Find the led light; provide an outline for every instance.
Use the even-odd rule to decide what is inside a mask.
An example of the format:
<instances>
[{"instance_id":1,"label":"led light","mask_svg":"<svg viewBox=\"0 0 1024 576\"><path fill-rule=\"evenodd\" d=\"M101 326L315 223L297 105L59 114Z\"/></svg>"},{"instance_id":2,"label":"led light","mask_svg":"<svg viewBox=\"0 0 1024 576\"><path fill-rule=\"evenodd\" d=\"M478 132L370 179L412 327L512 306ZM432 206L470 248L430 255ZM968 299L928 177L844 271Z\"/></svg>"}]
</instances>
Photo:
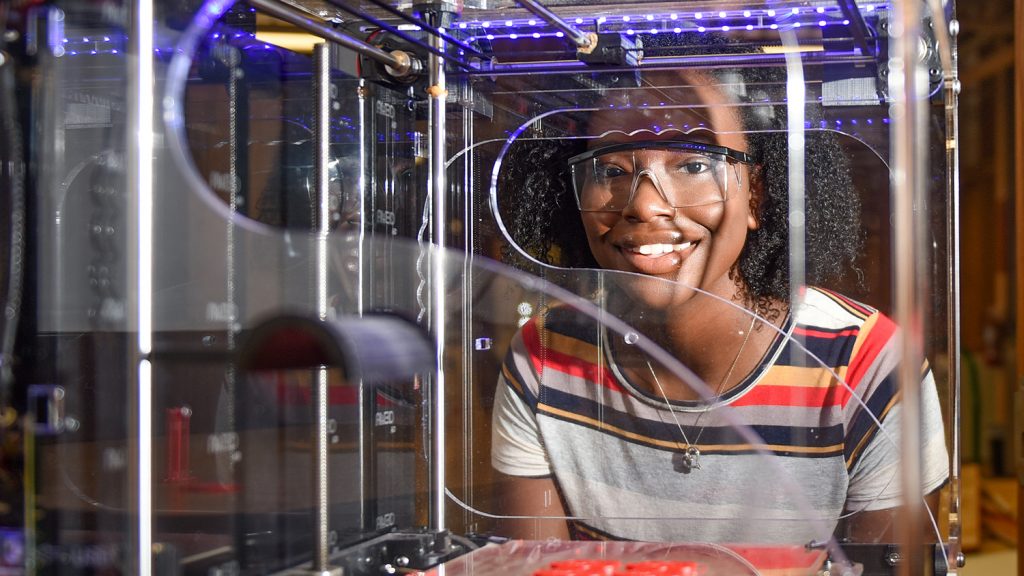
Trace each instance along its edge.
<instances>
[{"instance_id":1,"label":"led light","mask_svg":"<svg viewBox=\"0 0 1024 576\"><path fill-rule=\"evenodd\" d=\"M83 37L82 41L84 42L88 42L90 41L88 37Z\"/></svg>"},{"instance_id":2,"label":"led light","mask_svg":"<svg viewBox=\"0 0 1024 576\"><path fill-rule=\"evenodd\" d=\"M622 20L624 21L622 22L628 22L631 20L630 16L626 15L627 16L623 16Z\"/></svg>"},{"instance_id":3,"label":"led light","mask_svg":"<svg viewBox=\"0 0 1024 576\"><path fill-rule=\"evenodd\" d=\"M579 17L578 16L575 20L576 25L577 24L581 24L583 23L583 19Z\"/></svg>"},{"instance_id":4,"label":"led light","mask_svg":"<svg viewBox=\"0 0 1024 576\"><path fill-rule=\"evenodd\" d=\"M673 29L674 33L678 34L682 32L682 29L679 27L677 27Z\"/></svg>"},{"instance_id":5,"label":"led light","mask_svg":"<svg viewBox=\"0 0 1024 576\"><path fill-rule=\"evenodd\" d=\"M874 11L875 7L874 5L867 5L866 7L866 11L869 12L870 12Z\"/></svg>"},{"instance_id":6,"label":"led light","mask_svg":"<svg viewBox=\"0 0 1024 576\"><path fill-rule=\"evenodd\" d=\"M725 25L721 27L722 31L726 32L730 30L730 26L726 25Z\"/></svg>"},{"instance_id":7,"label":"led light","mask_svg":"<svg viewBox=\"0 0 1024 576\"><path fill-rule=\"evenodd\" d=\"M564 37L564 33L560 31L559 31L554 35L559 38L560 38Z\"/></svg>"},{"instance_id":8,"label":"led light","mask_svg":"<svg viewBox=\"0 0 1024 576\"><path fill-rule=\"evenodd\" d=\"M791 13L795 15L795 14L799 14L799 8L793 8L791 11Z\"/></svg>"},{"instance_id":9,"label":"led light","mask_svg":"<svg viewBox=\"0 0 1024 576\"><path fill-rule=\"evenodd\" d=\"M677 20L678 18L678 14L674 13L671 13L670 15L670 19L673 20Z\"/></svg>"},{"instance_id":10,"label":"led light","mask_svg":"<svg viewBox=\"0 0 1024 576\"><path fill-rule=\"evenodd\" d=\"M822 14L825 12L825 8L823 7L819 7L817 8L816 9L817 13Z\"/></svg>"},{"instance_id":11,"label":"led light","mask_svg":"<svg viewBox=\"0 0 1024 576\"><path fill-rule=\"evenodd\" d=\"M743 15L745 17L751 17L751 11L749 10L744 10Z\"/></svg>"},{"instance_id":12,"label":"led light","mask_svg":"<svg viewBox=\"0 0 1024 576\"><path fill-rule=\"evenodd\" d=\"M540 38L540 34L536 32L532 34L533 38L538 39Z\"/></svg>"},{"instance_id":13,"label":"led light","mask_svg":"<svg viewBox=\"0 0 1024 576\"><path fill-rule=\"evenodd\" d=\"M845 25L849 25L850 23L850 21L848 20L844 20L843 23Z\"/></svg>"},{"instance_id":14,"label":"led light","mask_svg":"<svg viewBox=\"0 0 1024 576\"><path fill-rule=\"evenodd\" d=\"M770 29L775 30L779 29L778 28L778 25L773 23L773 24L770 25Z\"/></svg>"},{"instance_id":15,"label":"led light","mask_svg":"<svg viewBox=\"0 0 1024 576\"><path fill-rule=\"evenodd\" d=\"M69 41L69 39L65 38L61 41L64 43L68 43Z\"/></svg>"},{"instance_id":16,"label":"led light","mask_svg":"<svg viewBox=\"0 0 1024 576\"><path fill-rule=\"evenodd\" d=\"M514 33L513 33L509 35L509 38L514 40L518 38L518 35Z\"/></svg>"},{"instance_id":17,"label":"led light","mask_svg":"<svg viewBox=\"0 0 1024 576\"><path fill-rule=\"evenodd\" d=\"M627 35L634 35L635 33L636 32L632 29L628 29L627 31Z\"/></svg>"},{"instance_id":18,"label":"led light","mask_svg":"<svg viewBox=\"0 0 1024 576\"><path fill-rule=\"evenodd\" d=\"M507 27L511 27L513 25L513 21L511 20L506 20L505 22L505 26Z\"/></svg>"},{"instance_id":19,"label":"led light","mask_svg":"<svg viewBox=\"0 0 1024 576\"><path fill-rule=\"evenodd\" d=\"M825 27L826 25L826 21L824 20L822 20L818 22L818 25L821 27Z\"/></svg>"},{"instance_id":20,"label":"led light","mask_svg":"<svg viewBox=\"0 0 1024 576\"><path fill-rule=\"evenodd\" d=\"M694 16L696 20L697 19L701 19L703 18L703 14L700 12L696 12Z\"/></svg>"},{"instance_id":21,"label":"led light","mask_svg":"<svg viewBox=\"0 0 1024 576\"><path fill-rule=\"evenodd\" d=\"M607 18L603 16L602 16L598 18L597 22L598 24L602 24L606 22L607 20Z\"/></svg>"},{"instance_id":22,"label":"led light","mask_svg":"<svg viewBox=\"0 0 1024 576\"><path fill-rule=\"evenodd\" d=\"M753 25L748 24L746 27L747 30L749 31L753 30Z\"/></svg>"},{"instance_id":23,"label":"led light","mask_svg":"<svg viewBox=\"0 0 1024 576\"><path fill-rule=\"evenodd\" d=\"M528 19L528 23L531 27L532 26L536 25L536 20L534 19L530 19L529 21Z\"/></svg>"},{"instance_id":24,"label":"led light","mask_svg":"<svg viewBox=\"0 0 1024 576\"><path fill-rule=\"evenodd\" d=\"M802 24L800 22L796 22L795 24L794 22L794 28L798 28L801 27Z\"/></svg>"},{"instance_id":25,"label":"led light","mask_svg":"<svg viewBox=\"0 0 1024 576\"><path fill-rule=\"evenodd\" d=\"M117 49L112 49L111 52L113 54L117 54L119 53Z\"/></svg>"},{"instance_id":26,"label":"led light","mask_svg":"<svg viewBox=\"0 0 1024 576\"><path fill-rule=\"evenodd\" d=\"M654 28L652 28L649 31L651 35L659 33L658 32L658 29Z\"/></svg>"},{"instance_id":27,"label":"led light","mask_svg":"<svg viewBox=\"0 0 1024 576\"><path fill-rule=\"evenodd\" d=\"M723 19L727 17L727 13L725 11L721 11L718 13L719 17L719 18L723 18Z\"/></svg>"},{"instance_id":28,"label":"led light","mask_svg":"<svg viewBox=\"0 0 1024 576\"><path fill-rule=\"evenodd\" d=\"M773 17L776 15L776 11L772 9L768 9L766 13L769 17Z\"/></svg>"},{"instance_id":29,"label":"led light","mask_svg":"<svg viewBox=\"0 0 1024 576\"><path fill-rule=\"evenodd\" d=\"M460 29L465 29L467 28L467 24L465 22L462 22L458 24Z\"/></svg>"},{"instance_id":30,"label":"led light","mask_svg":"<svg viewBox=\"0 0 1024 576\"><path fill-rule=\"evenodd\" d=\"M705 27L701 26L699 27L698 28L698 32L700 32L702 33L706 31Z\"/></svg>"},{"instance_id":31,"label":"led light","mask_svg":"<svg viewBox=\"0 0 1024 576\"><path fill-rule=\"evenodd\" d=\"M485 37L489 40L494 40L494 38L495 38L493 34L489 34Z\"/></svg>"},{"instance_id":32,"label":"led light","mask_svg":"<svg viewBox=\"0 0 1024 576\"><path fill-rule=\"evenodd\" d=\"M489 21L485 21L481 24L483 28L486 28L490 26L491 24L491 22Z\"/></svg>"},{"instance_id":33,"label":"led light","mask_svg":"<svg viewBox=\"0 0 1024 576\"><path fill-rule=\"evenodd\" d=\"M110 42L110 40L109 36L104 36L103 39L103 41L108 42Z\"/></svg>"}]
</instances>

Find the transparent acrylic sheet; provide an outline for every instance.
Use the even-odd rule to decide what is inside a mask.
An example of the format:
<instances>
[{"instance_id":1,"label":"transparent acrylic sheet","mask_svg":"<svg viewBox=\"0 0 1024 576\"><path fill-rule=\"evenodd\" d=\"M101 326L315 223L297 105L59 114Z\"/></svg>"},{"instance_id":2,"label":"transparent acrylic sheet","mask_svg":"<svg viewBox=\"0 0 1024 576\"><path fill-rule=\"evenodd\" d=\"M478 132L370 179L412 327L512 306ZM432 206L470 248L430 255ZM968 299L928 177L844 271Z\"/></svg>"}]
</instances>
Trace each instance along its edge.
<instances>
[{"instance_id":1,"label":"transparent acrylic sheet","mask_svg":"<svg viewBox=\"0 0 1024 576\"><path fill-rule=\"evenodd\" d=\"M347 247L331 257L346 262L338 268L347 268L349 276L347 280L339 280L339 286L347 284L348 288L340 288L332 305L341 310L357 310L365 306L365 302L360 302L356 295L362 294L362 283L357 281L353 275L358 270L372 270L375 278L386 278L381 281L382 285L402 287L393 291L393 295L403 302L398 308L406 307L418 317L423 318L425 313L424 295L430 293L427 278L431 277L425 263L431 260L418 253L407 258L417 272L415 282L398 281L399 275L395 274L390 275L382 274L376 268L378 261L386 257L382 255L390 252L393 258L395 256L390 243L388 248L379 248L368 243L361 247ZM245 274L250 276L255 280L274 278L276 284L292 286L296 289L281 290L276 295L274 289L265 287L247 294L247 301L238 314L238 318L245 318L257 313L271 311L282 301L287 301L290 305L298 302L308 306L312 301L300 297L296 300L295 295L303 293L302 286L309 287L298 279L280 279L280 265L285 264L291 277L292 271L301 278L304 265L293 266L297 259L301 261L303 253L307 252L306 240L302 237L270 235L277 237L276 244L263 247L262 254L274 254L275 245L280 258L274 256L253 266L246 267ZM607 281L601 280L601 276L619 276L611 273L600 274L595 272L566 273L557 271L548 273L548 280L564 288L568 288L580 294L594 293L595 286L607 287ZM640 342L639 347L652 356L651 363L655 370L665 369L668 373L687 382L692 382L692 376L687 374L683 367L673 365L669 358L662 358L654 353L657 349L647 350L645 345ZM596 323L597 328L591 332L599 335L608 332L613 334L608 340L614 340L617 336L624 342L631 329L622 327L617 331L612 327L605 326L613 323L603 318L599 313L591 317ZM473 315L469 318L476 318L479 313L502 314L512 313L511 309L503 306L495 310L489 310L487 306L474 305ZM770 471L758 477L766 481L759 487L763 492L766 486L772 486L775 479ZM167 314L164 318L170 326L179 318L173 308L166 308ZM453 487L452 493L462 501L468 501L463 488ZM561 302L563 298L558 298L559 294L549 295L546 290L542 290L542 299ZM488 465L485 458L472 465L482 469ZM463 277L462 271L448 271L453 279ZM814 514L802 515L804 520L814 524ZM530 282L512 282L514 286L533 286ZM260 227L250 227L243 224L242 228L255 233ZM517 304L514 314L517 320L523 316ZM739 431L747 429L740 423L729 429ZM688 520L676 514L669 514L672 520ZM287 255L280 249L283 244L288 244ZM772 459L767 454L758 454L757 458ZM704 386L705 393L700 395L706 398L712 396ZM254 235L250 240L256 245L261 244ZM465 339L458 345L464 348L469 341ZM513 323L503 322L502 325L511 328ZM647 284L652 280L644 278L640 283ZM650 331L633 330L640 334L646 334ZM750 443L755 445L766 444L762 441ZM367 258L370 253L380 253L378 255ZM810 512L819 512L811 505ZM693 381L694 390L699 389L698 385ZM257 282L253 282L254 286L265 286ZM456 260L462 261L463 257L457 255ZM756 497L759 493L756 489L753 493ZM417 288L409 293L412 286ZM299 250L294 250L295 246L300 246ZM475 297L466 299L472 302ZM625 285L633 281L624 281ZM785 485L784 481L778 485Z\"/></svg>"},{"instance_id":2,"label":"transparent acrylic sheet","mask_svg":"<svg viewBox=\"0 0 1024 576\"><path fill-rule=\"evenodd\" d=\"M516 210L530 207L515 197L524 193L520 184L529 177L522 174L534 170L522 154L506 157L510 149L535 147L546 152L533 157L534 161L545 156L554 161L540 160L546 164L538 170L567 171L565 161L574 154L593 145L594 141L617 131L624 137L636 137L644 132L654 139L672 137L685 138L705 127L699 119L687 125L678 120L672 125L672 119L692 117L693 103L666 102L669 98L652 99L652 87L677 89L687 87L685 84L656 84L624 89L640 96L636 102L630 103L628 95L614 95L614 89L599 91L595 97L583 97L580 101L588 103L570 109L558 108L540 113L522 124L500 145L504 147L496 156L490 187L491 205L500 228L527 266L557 283L564 277L578 272L554 271L543 264L556 261L559 255L546 253L544 246L530 245L523 249L518 234L532 235L528 227L518 226ZM888 165L879 154L885 151L888 119L881 116L856 119L842 118L826 121L812 91L807 98L807 120L798 124L806 131L807 149L822 141L831 146L841 146L852 169L850 177L859 181L858 191L882 190L888 186ZM885 265L889 258L885 236L890 232L885 224L879 227L875 212L888 213L888 206L883 202L879 205L878 195L867 195L867 201L873 212L869 221L872 232L868 239L872 253L862 259L861 269L855 269L859 276L868 271L867 286L864 277L847 284L853 286L855 294L874 290L882 305L888 306L888 271ZM926 455L933 466L928 473L928 490L938 489L948 471L948 457L945 453L942 437L942 414L930 376L924 384L927 391L926 409L931 411L925 418L931 418L931 452ZM845 368L826 369L818 358L811 356L812 360L802 359L797 363L815 367L824 374L831 371L833 393L839 390L843 399L831 398L845 406L852 401L854 406L865 401L845 381ZM792 116L793 106L787 106L785 96L773 102L768 98L753 104L732 102L699 106L709 116L715 114L715 109L733 109L744 113L742 108L751 106L765 108L763 115L774 116L778 109L789 109ZM895 417L879 431L897 461L899 457L898 424ZM572 217L574 199L571 190L566 193L567 186L560 190L564 221L556 227L575 227ZM899 475L898 466L887 470L888 477L878 489L876 499L896 486L898 492ZM612 125L612 129L589 130L585 117L602 111L615 119L603 124L599 121L590 123L605 126ZM877 502L868 501L852 506L841 515L845 519L861 510L877 507ZM794 128L779 122L774 129L761 129L761 133L780 132L779 137L786 139L786 130ZM933 535L929 540L941 540L935 516L938 510L930 510ZM559 266L580 266L577 262L558 261ZM796 337L793 347L806 341L806 335ZM941 262L941 249L936 245L934 259ZM690 432L691 437L704 428L694 425ZM784 85L775 90L776 94L786 94ZM745 135L757 134L758 130L746 129ZM515 98L516 90L511 88L506 92ZM934 323L941 328L943 321L937 317ZM888 506L898 506L898 500L889 502ZM845 137L841 130L852 133L852 137ZM641 117L647 124L630 119ZM596 99L602 107L591 107ZM565 136L548 136L561 131ZM518 173L509 179L509 171ZM808 81L808 91L814 84ZM497 147L499 142L486 145ZM530 86L530 81L525 79L524 84ZM941 305L932 310L942 310ZM945 234L937 230L936 235Z\"/></svg>"},{"instance_id":3,"label":"transparent acrylic sheet","mask_svg":"<svg viewBox=\"0 0 1024 576\"><path fill-rule=\"evenodd\" d=\"M237 321L241 333L277 311L316 311L317 271L326 254L326 284L331 314L358 314L361 305L353 276L368 275L390 287L385 298L363 294L362 311L383 309L412 318L424 315L424 296L434 288L429 271L442 266L446 285L445 406L430 405L416 382L395 382L382 390L392 403L419 405L425 414L487 411L481 401L502 385L493 360L516 348L516 333L527 334L537 319L545 318L545 331L537 337L536 357L517 358L514 367L520 374L535 371L535 406L553 470L567 503L566 520L574 524L577 537L607 535L645 541L722 543L748 559L767 546L788 551L813 542L826 547L839 520L874 502L845 503L846 458L842 426L833 423L838 412L863 410L861 390L849 390L840 374L802 350L786 315L766 321L740 306L658 278L595 270L553 271L545 278L530 277L487 260L403 241L304 236L299 243L293 236L287 265L248 271L246 305L239 307ZM219 456L217 484L241 483L237 511L249 519L265 514L301 517L303 476L311 452L302 428L309 405L301 374L235 374L235 393L188 399L194 418L270 409L279 415L237 430L221 416L220 435L237 433L238 463L229 450ZM736 361L735 374L747 373L749 366L801 362L806 366L753 374L709 410L681 402L666 410L658 381L669 396L711 400L719 395L672 355L667 335L691 337L695 334L670 322L673 298L682 298L722 319L736 333L707 345L734 354L744 345L750 351ZM503 505L530 496L494 479L491 451L477 446L463 466L449 464L446 491L451 501L483 517L504 520ZM362 469L354 445L359 428L341 426L332 471L332 505L341 510L356 510ZM418 452L415 425L391 433L398 442L372 456L392 479L419 473L428 462ZM828 408L785 408L794 426L785 429L759 418L752 400L758 393L799 403L812 396ZM244 233L239 240L247 251L266 254L281 248L281 234ZM250 492L259 486L292 486L296 491L282 502ZM189 498L175 500L173 486L161 485L160 509L171 514ZM332 410L350 410L352 400L333 380ZM269 438L294 438L281 446L281 459L267 454L274 442L247 437L259 431ZM700 450L699 469L682 464L687 439ZM891 415L876 435L883 445L900 437L889 426ZM807 371L795 387L772 378ZM821 292L815 304L832 309L843 305ZM157 299L157 311L181 299L169 292ZM449 429L448 451L468 439ZM157 332L171 332L167 314L158 314ZM494 432L485 426L462 433L484 438ZM595 378L594 384L565 378L567 372ZM898 461L878 473L898 479ZM398 481L389 490L414 490L417 485ZM156 362L155 375L175 368L167 362ZM891 488L887 479L877 486L879 495ZM342 536L354 527L331 525ZM282 380L293 393L281 397ZM157 404L160 414L177 405Z\"/></svg>"}]
</instances>

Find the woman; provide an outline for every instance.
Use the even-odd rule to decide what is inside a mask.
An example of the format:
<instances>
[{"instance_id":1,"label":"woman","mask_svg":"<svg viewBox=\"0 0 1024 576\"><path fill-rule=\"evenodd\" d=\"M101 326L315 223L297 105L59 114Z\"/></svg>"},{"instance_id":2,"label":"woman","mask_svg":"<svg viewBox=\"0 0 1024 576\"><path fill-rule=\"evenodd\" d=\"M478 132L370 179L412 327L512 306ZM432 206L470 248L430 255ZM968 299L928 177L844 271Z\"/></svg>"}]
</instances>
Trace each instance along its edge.
<instances>
[{"instance_id":1,"label":"woman","mask_svg":"<svg viewBox=\"0 0 1024 576\"><path fill-rule=\"evenodd\" d=\"M784 117L770 108L746 105L764 99L758 93L738 97L737 73L690 72L645 75L643 88L615 91L597 104L584 137L573 144L526 144L508 158L507 183L523 202L510 210L513 231L526 232L525 248L542 259L552 254L609 271L604 305L640 332L612 336L563 306L530 321L514 339L504 365L494 411L492 464L500 474L499 496L506 534L523 538L580 538L801 544L827 536L845 518L849 537L864 542L891 538L893 512L900 502L895 330L891 320L871 308L824 289L807 287L801 309L789 309L787 154ZM807 148L807 283L822 283L851 266L859 251L858 205L841 151L830 134L809 134ZM924 475L921 495L934 493L946 480L948 466L939 405L930 371L924 370ZM691 384L636 349L642 337L664 348L707 385ZM764 87L745 71L747 92ZM805 355L793 335L815 356Z\"/></svg>"}]
</instances>

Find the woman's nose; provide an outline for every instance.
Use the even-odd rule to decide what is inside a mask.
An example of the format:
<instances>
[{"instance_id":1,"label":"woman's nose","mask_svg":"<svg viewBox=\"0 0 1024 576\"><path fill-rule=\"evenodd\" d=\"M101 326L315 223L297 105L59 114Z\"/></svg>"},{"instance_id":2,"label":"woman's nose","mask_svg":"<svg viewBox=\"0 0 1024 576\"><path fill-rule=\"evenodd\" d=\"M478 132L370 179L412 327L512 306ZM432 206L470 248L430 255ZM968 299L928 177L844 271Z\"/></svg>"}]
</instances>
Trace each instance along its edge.
<instances>
[{"instance_id":1,"label":"woman's nose","mask_svg":"<svg viewBox=\"0 0 1024 576\"><path fill-rule=\"evenodd\" d=\"M662 217L670 218L674 216L675 209L667 199L654 173L646 169L639 172L632 187L632 193L626 205L622 211L623 217L631 220L644 221Z\"/></svg>"}]
</instances>

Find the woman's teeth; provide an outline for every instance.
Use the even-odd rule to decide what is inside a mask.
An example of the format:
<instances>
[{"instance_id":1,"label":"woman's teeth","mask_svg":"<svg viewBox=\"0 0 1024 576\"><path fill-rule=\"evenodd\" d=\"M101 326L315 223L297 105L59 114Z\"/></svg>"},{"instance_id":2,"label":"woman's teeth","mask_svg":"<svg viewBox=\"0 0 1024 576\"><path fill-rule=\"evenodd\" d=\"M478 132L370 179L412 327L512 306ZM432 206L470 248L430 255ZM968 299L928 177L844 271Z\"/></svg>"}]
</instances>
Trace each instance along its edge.
<instances>
[{"instance_id":1,"label":"woman's teeth","mask_svg":"<svg viewBox=\"0 0 1024 576\"><path fill-rule=\"evenodd\" d=\"M635 248L631 248L630 251L644 255L651 256L659 256L673 252L683 251L692 245L692 242L686 242L678 244L655 244L643 245Z\"/></svg>"}]
</instances>

